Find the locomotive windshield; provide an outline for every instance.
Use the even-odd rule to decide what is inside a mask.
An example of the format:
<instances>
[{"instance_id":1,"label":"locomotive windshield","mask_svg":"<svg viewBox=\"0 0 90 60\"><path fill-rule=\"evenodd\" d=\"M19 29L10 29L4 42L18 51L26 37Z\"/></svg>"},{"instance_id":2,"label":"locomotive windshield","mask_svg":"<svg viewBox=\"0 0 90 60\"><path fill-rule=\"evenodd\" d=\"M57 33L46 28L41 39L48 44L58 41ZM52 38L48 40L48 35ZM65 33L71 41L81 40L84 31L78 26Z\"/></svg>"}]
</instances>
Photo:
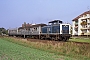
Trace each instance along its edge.
<instances>
[{"instance_id":1,"label":"locomotive windshield","mask_svg":"<svg viewBox=\"0 0 90 60\"><path fill-rule=\"evenodd\" d=\"M69 34L69 25L62 25L62 34Z\"/></svg>"}]
</instances>

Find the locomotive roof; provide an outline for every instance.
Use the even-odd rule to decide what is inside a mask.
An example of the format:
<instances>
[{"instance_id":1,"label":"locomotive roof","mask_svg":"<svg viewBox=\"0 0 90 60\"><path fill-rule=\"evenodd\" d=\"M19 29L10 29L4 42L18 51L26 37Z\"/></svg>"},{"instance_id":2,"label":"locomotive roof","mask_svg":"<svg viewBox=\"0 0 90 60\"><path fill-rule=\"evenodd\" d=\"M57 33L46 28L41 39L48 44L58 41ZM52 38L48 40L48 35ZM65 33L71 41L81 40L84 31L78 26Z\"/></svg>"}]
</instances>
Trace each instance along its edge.
<instances>
[{"instance_id":1,"label":"locomotive roof","mask_svg":"<svg viewBox=\"0 0 90 60\"><path fill-rule=\"evenodd\" d=\"M45 24L35 24L37 25L33 25L29 27L37 27L41 26L42 27L47 25Z\"/></svg>"},{"instance_id":2,"label":"locomotive roof","mask_svg":"<svg viewBox=\"0 0 90 60\"><path fill-rule=\"evenodd\" d=\"M51 23L56 23L57 22L62 23L62 21L60 20L56 20L48 22Z\"/></svg>"}]
</instances>

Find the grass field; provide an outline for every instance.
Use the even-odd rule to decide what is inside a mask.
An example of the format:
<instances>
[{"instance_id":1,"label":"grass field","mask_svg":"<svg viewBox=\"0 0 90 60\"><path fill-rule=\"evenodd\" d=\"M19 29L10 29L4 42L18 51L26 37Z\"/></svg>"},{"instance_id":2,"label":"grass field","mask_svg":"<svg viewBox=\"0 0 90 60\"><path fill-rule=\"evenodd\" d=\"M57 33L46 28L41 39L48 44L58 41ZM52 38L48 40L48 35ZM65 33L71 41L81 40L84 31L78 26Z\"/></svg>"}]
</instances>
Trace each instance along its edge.
<instances>
[{"instance_id":1,"label":"grass field","mask_svg":"<svg viewBox=\"0 0 90 60\"><path fill-rule=\"evenodd\" d=\"M60 55L56 55L53 53L51 53L39 50L28 47L27 47L20 45L16 44L6 40L3 40L1 37L0 40L0 60L72 60L75 58L72 58Z\"/></svg>"},{"instance_id":2,"label":"grass field","mask_svg":"<svg viewBox=\"0 0 90 60\"><path fill-rule=\"evenodd\" d=\"M73 42L64 42L58 43L54 45L53 46L52 41L50 41L47 43L36 42L32 42L28 41L15 38L9 37L2 37L4 38L0 38L0 59L5 60L90 60L90 44L86 45L87 44L77 44Z\"/></svg>"}]
</instances>

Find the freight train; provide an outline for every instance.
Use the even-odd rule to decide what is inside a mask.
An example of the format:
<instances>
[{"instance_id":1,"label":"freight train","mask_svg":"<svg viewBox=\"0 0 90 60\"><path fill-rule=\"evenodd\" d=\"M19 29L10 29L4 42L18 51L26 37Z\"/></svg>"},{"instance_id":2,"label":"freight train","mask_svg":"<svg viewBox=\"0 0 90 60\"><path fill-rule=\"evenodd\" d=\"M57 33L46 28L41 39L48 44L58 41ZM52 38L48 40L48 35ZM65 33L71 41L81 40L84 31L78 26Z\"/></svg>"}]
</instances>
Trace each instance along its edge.
<instances>
[{"instance_id":1,"label":"freight train","mask_svg":"<svg viewBox=\"0 0 90 60\"><path fill-rule=\"evenodd\" d=\"M59 20L56 20L48 22L48 25L44 24L38 24L32 25L28 27L20 27L16 29L8 29L8 35L11 36L23 36L25 38L30 37L28 38L41 39L48 39L52 40L65 41L69 40L69 39L71 35L70 31L71 27L71 25L69 24L65 24L61 21Z\"/></svg>"}]
</instances>

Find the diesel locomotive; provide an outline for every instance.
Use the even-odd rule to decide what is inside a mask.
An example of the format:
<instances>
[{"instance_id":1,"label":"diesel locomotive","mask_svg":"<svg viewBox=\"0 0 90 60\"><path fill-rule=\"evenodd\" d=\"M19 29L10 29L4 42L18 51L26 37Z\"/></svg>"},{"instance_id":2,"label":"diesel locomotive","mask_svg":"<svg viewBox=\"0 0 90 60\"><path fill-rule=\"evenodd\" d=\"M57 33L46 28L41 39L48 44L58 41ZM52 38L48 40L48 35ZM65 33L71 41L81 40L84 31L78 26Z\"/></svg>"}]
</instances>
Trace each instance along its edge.
<instances>
[{"instance_id":1,"label":"diesel locomotive","mask_svg":"<svg viewBox=\"0 0 90 60\"><path fill-rule=\"evenodd\" d=\"M65 41L69 40L69 39L71 35L70 31L71 27L71 25L66 23L66 24L59 20L56 20L48 22L48 25L44 24L38 24L32 25L28 27L21 27L14 29L8 29L8 35L11 36L23 36L25 39L27 37L37 39L48 39L52 40Z\"/></svg>"}]
</instances>

